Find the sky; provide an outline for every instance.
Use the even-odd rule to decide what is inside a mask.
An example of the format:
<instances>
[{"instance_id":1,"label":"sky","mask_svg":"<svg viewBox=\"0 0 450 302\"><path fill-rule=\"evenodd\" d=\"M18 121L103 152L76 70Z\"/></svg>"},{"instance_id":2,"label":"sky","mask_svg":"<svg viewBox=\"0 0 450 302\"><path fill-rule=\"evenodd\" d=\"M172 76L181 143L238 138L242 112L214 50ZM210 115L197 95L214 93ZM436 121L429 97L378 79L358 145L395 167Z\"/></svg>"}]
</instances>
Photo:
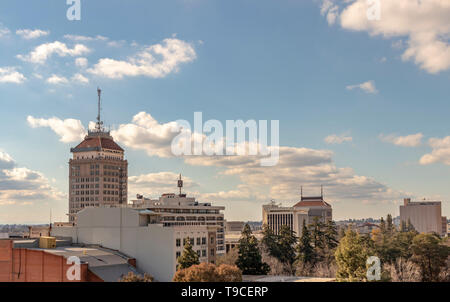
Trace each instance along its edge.
<instances>
[{"instance_id":1,"label":"sky","mask_svg":"<svg viewBox=\"0 0 450 302\"><path fill-rule=\"evenodd\" d=\"M448 120L450 108L450 2L437 0L380 0L379 7L369 6L365 0L270 0L215 1L211 0L120 1L116 0L80 1L80 20L68 20L66 1L4 0L0 4L0 223L48 223L51 211L53 221L66 221L68 204L68 162L71 148L79 144L97 113L97 86L102 88L102 118L116 141L124 148L129 165L129 199L139 193L154 198L165 192L175 192L178 173L185 178L185 192L201 201L225 206L226 220L261 220L262 205L272 200L289 206L299 201L301 185L305 195L318 195L323 184L325 200L333 206L333 219L380 217L390 213L397 217L405 196L417 200L442 200L443 215L450 216L450 126ZM204 120L279 121L280 160L274 167L261 167L255 157L174 156L171 152L171 143L175 135L170 129L180 119L193 123L194 112L202 112Z\"/></svg>"}]
</instances>

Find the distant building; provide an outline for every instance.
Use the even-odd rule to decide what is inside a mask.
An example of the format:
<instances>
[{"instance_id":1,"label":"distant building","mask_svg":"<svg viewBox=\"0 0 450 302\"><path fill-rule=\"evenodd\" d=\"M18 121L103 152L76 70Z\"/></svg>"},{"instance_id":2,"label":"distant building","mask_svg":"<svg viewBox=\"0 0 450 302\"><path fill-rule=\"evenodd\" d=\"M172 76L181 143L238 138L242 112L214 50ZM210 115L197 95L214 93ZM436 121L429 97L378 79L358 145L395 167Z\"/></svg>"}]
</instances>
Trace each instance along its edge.
<instances>
[{"instance_id":1,"label":"distant building","mask_svg":"<svg viewBox=\"0 0 450 302\"><path fill-rule=\"evenodd\" d=\"M109 131L105 131L100 116L100 100L101 90L98 88L98 112L97 121L95 129L88 131L88 134L82 142L70 150L74 155L69 161L69 222L75 222L76 213L86 207L127 204L127 180L128 162L124 158L124 150L116 143L110 135Z\"/></svg>"},{"instance_id":2,"label":"distant building","mask_svg":"<svg viewBox=\"0 0 450 302\"><path fill-rule=\"evenodd\" d=\"M245 225L245 222L241 221L226 221L225 226L225 231L228 232L242 232L243 229Z\"/></svg>"},{"instance_id":3,"label":"distant building","mask_svg":"<svg viewBox=\"0 0 450 302\"><path fill-rule=\"evenodd\" d=\"M380 226L377 224L366 222L365 223L358 225L357 225L353 228L360 234L371 234L373 230L380 229Z\"/></svg>"},{"instance_id":4,"label":"distant building","mask_svg":"<svg viewBox=\"0 0 450 302\"><path fill-rule=\"evenodd\" d=\"M230 250L239 246L239 241L241 237L242 233L240 232L232 231L234 232L227 232L225 235L225 247L226 253L230 252ZM253 234L258 241L262 241L263 236L262 232L258 231L260 232L254 232Z\"/></svg>"},{"instance_id":5,"label":"distant building","mask_svg":"<svg viewBox=\"0 0 450 302\"><path fill-rule=\"evenodd\" d=\"M181 256L185 241L189 238L194 250L198 253L200 262L216 263L216 226L194 225L164 226L161 214L149 209L135 209L123 207L99 208L92 207L81 210L78 214L76 226L52 227L52 236L59 238L70 238L74 243L81 244L98 245L110 249L116 250L135 259L137 269L151 275L158 281L171 281L178 265L177 259Z\"/></svg>"},{"instance_id":6,"label":"distant building","mask_svg":"<svg viewBox=\"0 0 450 302\"><path fill-rule=\"evenodd\" d=\"M431 201L411 202L411 199L407 198L404 201L404 205L400 206L400 220L407 223L409 220L415 229L415 230L421 233L430 233L434 232L443 236L446 232L445 227L443 223L446 218L442 216L441 201Z\"/></svg>"},{"instance_id":7,"label":"distant building","mask_svg":"<svg viewBox=\"0 0 450 302\"><path fill-rule=\"evenodd\" d=\"M142 195L138 195L136 200L132 200L131 207L139 209L148 209L159 214L161 219L161 223L165 226L217 226L217 254L221 254L225 253L225 246L224 242L225 236L224 214L221 212L226 208L222 206L214 206L210 203L201 203L196 201L194 197L188 197L180 192L183 185L180 174L180 179L178 183L180 190L179 194L171 193L162 194L158 199L152 199L146 198Z\"/></svg>"},{"instance_id":8,"label":"distant building","mask_svg":"<svg viewBox=\"0 0 450 302\"><path fill-rule=\"evenodd\" d=\"M267 205L263 205L263 223L272 229L276 235L279 233L280 229L285 224L299 236L302 232L303 222L307 225L312 223L316 219L322 222L327 222L332 220L332 206L323 200L323 193L318 197L304 197L302 193L300 202L291 207L283 207L272 202Z\"/></svg>"}]
</instances>

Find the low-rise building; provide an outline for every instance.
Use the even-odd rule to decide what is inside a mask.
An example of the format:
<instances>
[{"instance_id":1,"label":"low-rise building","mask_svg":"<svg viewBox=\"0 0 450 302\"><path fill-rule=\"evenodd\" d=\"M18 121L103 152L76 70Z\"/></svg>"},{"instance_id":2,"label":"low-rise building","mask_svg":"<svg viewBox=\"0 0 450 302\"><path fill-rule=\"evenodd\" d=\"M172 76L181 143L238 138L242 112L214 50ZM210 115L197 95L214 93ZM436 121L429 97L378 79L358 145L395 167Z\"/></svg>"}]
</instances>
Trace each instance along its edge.
<instances>
[{"instance_id":1,"label":"low-rise building","mask_svg":"<svg viewBox=\"0 0 450 302\"><path fill-rule=\"evenodd\" d=\"M0 240L0 282L112 282L117 282L130 272L137 274L141 274L141 272L135 268L135 260L117 251L97 246L85 245L72 245L71 240L57 240L56 248L43 248L39 247L39 238L34 239L21 239L19 240L7 239Z\"/></svg>"},{"instance_id":2,"label":"low-rise building","mask_svg":"<svg viewBox=\"0 0 450 302\"><path fill-rule=\"evenodd\" d=\"M233 249L238 247L240 238L241 238L242 232L233 231L231 232L226 232L225 237L225 245L226 253L230 252ZM254 232L253 234L258 241L262 241L263 236L262 232Z\"/></svg>"},{"instance_id":3,"label":"low-rise building","mask_svg":"<svg viewBox=\"0 0 450 302\"><path fill-rule=\"evenodd\" d=\"M120 252L136 259L136 266L138 270L149 274L159 281L171 281L178 265L177 259L182 253L185 240L191 240L193 248L198 253L200 262L216 263L216 225L164 225L161 213L146 209L135 209L124 207L88 207L77 213L77 225L73 226L52 227L51 234L60 238L70 238L76 244L94 244Z\"/></svg>"}]
</instances>

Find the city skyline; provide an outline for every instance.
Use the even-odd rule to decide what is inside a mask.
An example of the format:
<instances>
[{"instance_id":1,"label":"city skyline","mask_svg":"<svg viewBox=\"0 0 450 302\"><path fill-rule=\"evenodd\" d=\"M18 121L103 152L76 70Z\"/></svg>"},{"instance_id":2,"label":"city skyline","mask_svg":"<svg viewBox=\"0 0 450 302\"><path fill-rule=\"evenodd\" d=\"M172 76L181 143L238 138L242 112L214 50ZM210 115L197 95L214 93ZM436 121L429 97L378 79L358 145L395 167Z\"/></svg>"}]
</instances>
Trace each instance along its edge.
<instances>
[{"instance_id":1,"label":"city skyline","mask_svg":"<svg viewBox=\"0 0 450 302\"><path fill-rule=\"evenodd\" d=\"M67 21L65 3L15 1L0 3L0 90L2 103L0 143L0 223L48 223L50 210L54 221L66 220L68 211L68 163L71 149L82 141L95 120L97 112L96 90L99 85L103 91L102 118L115 140L124 150L129 164L128 199L140 194L155 198L164 193L177 192L176 181L181 173L185 182L185 193L201 201L225 206L225 220L261 220L261 206L273 199L290 207L300 200L300 186L306 195L319 195L320 185L324 185L324 199L332 205L334 220L399 215L399 207L405 198L442 201L442 216L450 216L450 189L447 182L450 176L450 130L448 126L450 65L449 42L443 36L450 34L450 8L442 2L431 0L421 7L414 1L381 2L383 10L376 24L366 20L364 1L252 1L240 4L197 0L177 0L160 3L128 2L127 11L116 1L82 2L81 21ZM175 157L169 150L174 134L169 131L173 122L180 119L192 121L195 112L203 112L204 119L231 120L280 120L280 161L275 167L260 167L253 158ZM399 11L400 4L411 8Z\"/></svg>"}]
</instances>

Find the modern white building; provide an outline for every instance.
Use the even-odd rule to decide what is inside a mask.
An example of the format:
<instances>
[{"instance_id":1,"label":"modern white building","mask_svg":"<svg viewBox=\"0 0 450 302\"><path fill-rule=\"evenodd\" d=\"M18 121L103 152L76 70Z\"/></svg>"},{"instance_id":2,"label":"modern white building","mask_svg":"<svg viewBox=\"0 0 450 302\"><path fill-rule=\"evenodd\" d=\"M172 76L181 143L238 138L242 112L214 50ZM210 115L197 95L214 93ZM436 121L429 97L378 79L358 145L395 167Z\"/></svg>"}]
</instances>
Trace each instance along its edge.
<instances>
[{"instance_id":1,"label":"modern white building","mask_svg":"<svg viewBox=\"0 0 450 302\"><path fill-rule=\"evenodd\" d=\"M291 230L295 232L297 236L300 236L302 232L303 222L304 220L306 225L311 224L316 218L323 222L332 221L332 206L323 200L323 194L318 197L307 197L301 196L301 200L292 207L284 207L273 202L267 205L263 205L263 223L271 228L275 234L278 234L282 226L285 225L289 226Z\"/></svg>"},{"instance_id":2,"label":"modern white building","mask_svg":"<svg viewBox=\"0 0 450 302\"><path fill-rule=\"evenodd\" d=\"M146 198L142 195L138 195L136 200L131 200L132 204L128 206L138 209L147 209L159 214L161 218L161 223L165 226L217 226L217 244L216 253L221 254L225 253L225 244L224 215L222 211L226 208L222 206L214 206L210 203L200 203L196 201L194 197L187 197L186 194L182 194L180 189L180 194L168 193L163 195L157 199L152 199Z\"/></svg>"},{"instance_id":3,"label":"modern white building","mask_svg":"<svg viewBox=\"0 0 450 302\"><path fill-rule=\"evenodd\" d=\"M410 221L417 232L422 233L430 233L434 232L441 235L445 235L447 231L446 221L446 217L442 216L441 201L429 201L413 202L407 197L404 201L404 205L400 206L400 220L406 222Z\"/></svg>"},{"instance_id":4,"label":"modern white building","mask_svg":"<svg viewBox=\"0 0 450 302\"><path fill-rule=\"evenodd\" d=\"M62 237L70 237L75 244L93 244L118 251L128 256L136 259L136 266L139 271L149 273L158 281L171 281L177 267L177 259L183 251L183 242L189 238L195 251L199 254L199 261L215 263L216 255L216 226L197 225L193 226L166 226L162 223L160 214L147 209L135 209L123 207L88 207L80 211L77 215L77 225L53 227L51 231L51 236Z\"/></svg>"}]
</instances>

